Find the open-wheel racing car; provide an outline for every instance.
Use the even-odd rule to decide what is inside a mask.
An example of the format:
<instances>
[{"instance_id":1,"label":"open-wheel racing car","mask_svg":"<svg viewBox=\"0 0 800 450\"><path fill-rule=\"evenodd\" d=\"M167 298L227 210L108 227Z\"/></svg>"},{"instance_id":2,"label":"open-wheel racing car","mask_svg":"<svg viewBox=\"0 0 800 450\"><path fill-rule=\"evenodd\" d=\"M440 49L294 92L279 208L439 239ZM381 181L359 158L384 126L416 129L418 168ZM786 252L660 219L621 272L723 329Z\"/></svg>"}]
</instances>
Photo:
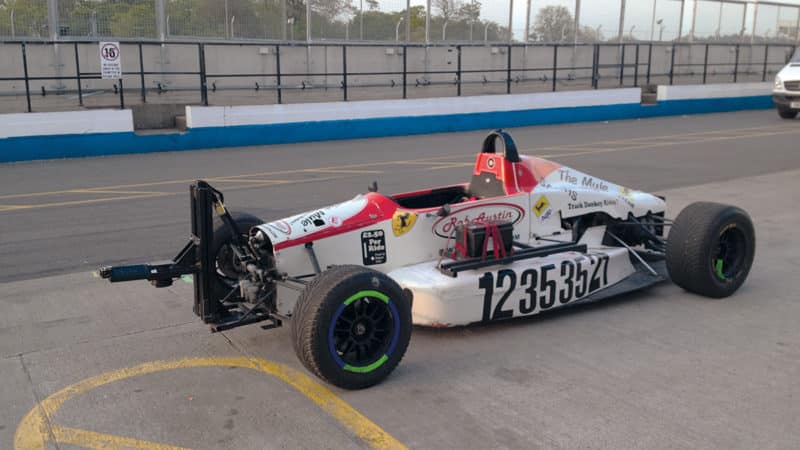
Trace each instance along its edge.
<instances>
[{"instance_id":1,"label":"open-wheel racing car","mask_svg":"<svg viewBox=\"0 0 800 450\"><path fill-rule=\"evenodd\" d=\"M169 263L100 268L101 276L112 281L148 280L156 287L169 286L175 278L190 274L194 277L194 312L216 331L262 321L268 329L291 317L294 350L307 369L328 382L346 389L364 388L380 382L394 370L407 349L413 324L431 327L450 327L533 315L563 306L600 299L643 288L670 278L687 291L718 299L735 293L748 275L755 252L754 228L748 215L739 208L713 203L694 203L685 208L673 222L665 218L665 199L623 187L544 159L519 155L510 134L498 129L486 138L468 183L387 196L377 192L376 184L367 193L339 204L268 223L245 213L227 211L222 193L201 180L191 186L192 236L187 246Z\"/></svg>"}]
</instances>

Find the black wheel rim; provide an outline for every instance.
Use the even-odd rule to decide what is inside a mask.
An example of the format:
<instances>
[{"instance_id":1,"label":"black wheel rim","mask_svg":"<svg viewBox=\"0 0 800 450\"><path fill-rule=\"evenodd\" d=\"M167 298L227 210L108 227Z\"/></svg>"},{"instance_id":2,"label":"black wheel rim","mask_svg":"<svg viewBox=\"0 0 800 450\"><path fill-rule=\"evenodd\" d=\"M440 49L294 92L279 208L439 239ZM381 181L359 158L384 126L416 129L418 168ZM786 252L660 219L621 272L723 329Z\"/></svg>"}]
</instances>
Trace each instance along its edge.
<instances>
[{"instance_id":1,"label":"black wheel rim","mask_svg":"<svg viewBox=\"0 0 800 450\"><path fill-rule=\"evenodd\" d=\"M343 302L332 317L329 334L330 350L335 361L344 369L352 372L365 373L373 371L385 363L395 346L399 336L399 319L398 312L391 300L383 294L375 291L362 291Z\"/></svg>"},{"instance_id":2,"label":"black wheel rim","mask_svg":"<svg viewBox=\"0 0 800 450\"><path fill-rule=\"evenodd\" d=\"M746 255L746 240L745 235L742 230L734 225L730 225L723 230L720 235L715 250L712 254L712 268L717 278L723 281L734 279L740 274L743 268Z\"/></svg>"},{"instance_id":3,"label":"black wheel rim","mask_svg":"<svg viewBox=\"0 0 800 450\"><path fill-rule=\"evenodd\" d=\"M215 257L216 267L216 271L220 280L228 286L233 286L237 284L240 276L244 274L241 269L236 264L234 251L229 244L225 244L220 247Z\"/></svg>"}]
</instances>

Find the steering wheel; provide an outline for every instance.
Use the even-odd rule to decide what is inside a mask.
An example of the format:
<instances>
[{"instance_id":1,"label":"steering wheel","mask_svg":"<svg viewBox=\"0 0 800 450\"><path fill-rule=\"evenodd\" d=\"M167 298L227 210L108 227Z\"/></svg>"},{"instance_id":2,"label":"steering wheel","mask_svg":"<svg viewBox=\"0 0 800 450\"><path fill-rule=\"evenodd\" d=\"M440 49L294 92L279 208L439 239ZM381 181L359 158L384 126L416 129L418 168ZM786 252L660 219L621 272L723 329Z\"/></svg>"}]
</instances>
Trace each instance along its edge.
<instances>
[{"instance_id":1,"label":"steering wheel","mask_svg":"<svg viewBox=\"0 0 800 450\"><path fill-rule=\"evenodd\" d=\"M505 159L513 163L521 162L520 160L516 145L511 135L507 132L501 129L494 130L484 140L482 148L482 153L487 153L496 154L496 142L499 137L502 140L504 149L504 155Z\"/></svg>"}]
</instances>

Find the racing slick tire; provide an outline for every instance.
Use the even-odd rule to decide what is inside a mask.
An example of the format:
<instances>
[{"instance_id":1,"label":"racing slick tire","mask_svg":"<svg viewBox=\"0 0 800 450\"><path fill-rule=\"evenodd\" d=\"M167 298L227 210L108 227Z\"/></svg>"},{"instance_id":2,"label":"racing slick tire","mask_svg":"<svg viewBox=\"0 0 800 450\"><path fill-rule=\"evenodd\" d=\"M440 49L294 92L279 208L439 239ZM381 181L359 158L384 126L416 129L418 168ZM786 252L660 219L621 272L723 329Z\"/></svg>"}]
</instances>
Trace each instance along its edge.
<instances>
[{"instance_id":1,"label":"racing slick tire","mask_svg":"<svg viewBox=\"0 0 800 450\"><path fill-rule=\"evenodd\" d=\"M320 378L340 388L353 390L367 388L384 380L396 367L404 356L410 340L412 325L410 301L398 284L385 274L359 266L344 266L333 266L319 275L304 289L295 308L292 324L293 347L298 357L306 368Z\"/></svg>"},{"instance_id":2,"label":"racing slick tire","mask_svg":"<svg viewBox=\"0 0 800 450\"><path fill-rule=\"evenodd\" d=\"M219 217L215 217L213 223L213 237L211 247L211 253L216 264L217 277L213 279L212 287L214 296L220 300L226 297L238 284L241 271L236 268L233 260L234 256L230 244L234 240L233 232ZM250 229L254 226L261 225L264 221L250 214L241 212L230 212L231 216L240 231L244 236L248 235ZM229 299L236 299L239 295L234 293Z\"/></svg>"},{"instance_id":3,"label":"racing slick tire","mask_svg":"<svg viewBox=\"0 0 800 450\"><path fill-rule=\"evenodd\" d=\"M798 115L798 111L787 109L782 109L780 108L777 110L780 117L784 119L793 119Z\"/></svg>"},{"instance_id":4,"label":"racing slick tire","mask_svg":"<svg viewBox=\"0 0 800 450\"><path fill-rule=\"evenodd\" d=\"M750 270L755 255L755 236L753 224L748 214L741 209L733 206L706 202L698 202L688 205L676 218L668 236L666 250L666 263L669 274L675 284L690 292L713 298L723 298L732 295L744 282Z\"/></svg>"}]
</instances>

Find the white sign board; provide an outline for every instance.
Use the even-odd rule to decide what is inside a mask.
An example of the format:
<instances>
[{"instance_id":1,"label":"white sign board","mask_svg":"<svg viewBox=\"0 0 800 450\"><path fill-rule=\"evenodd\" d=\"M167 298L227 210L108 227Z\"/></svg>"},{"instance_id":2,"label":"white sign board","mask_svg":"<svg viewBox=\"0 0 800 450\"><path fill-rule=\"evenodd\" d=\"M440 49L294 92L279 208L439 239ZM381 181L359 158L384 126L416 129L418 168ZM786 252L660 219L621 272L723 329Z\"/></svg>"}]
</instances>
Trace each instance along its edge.
<instances>
[{"instance_id":1,"label":"white sign board","mask_svg":"<svg viewBox=\"0 0 800 450\"><path fill-rule=\"evenodd\" d=\"M122 77L121 51L119 42L101 42L99 46L101 69L101 75L102 79L111 79L115 80L123 78Z\"/></svg>"}]
</instances>

